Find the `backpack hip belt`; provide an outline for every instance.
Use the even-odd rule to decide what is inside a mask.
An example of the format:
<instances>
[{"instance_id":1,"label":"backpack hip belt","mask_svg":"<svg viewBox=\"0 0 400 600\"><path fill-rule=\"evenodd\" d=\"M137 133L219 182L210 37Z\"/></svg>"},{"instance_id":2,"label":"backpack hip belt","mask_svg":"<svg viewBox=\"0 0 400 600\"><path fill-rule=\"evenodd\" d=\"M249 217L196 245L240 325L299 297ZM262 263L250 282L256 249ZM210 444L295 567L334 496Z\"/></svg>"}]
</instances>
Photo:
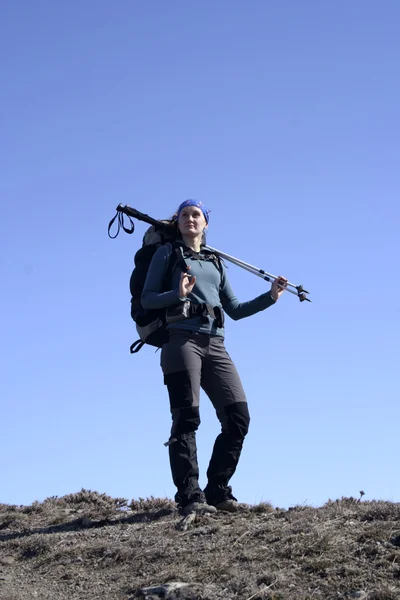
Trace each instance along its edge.
<instances>
[{"instance_id":1,"label":"backpack hip belt","mask_svg":"<svg viewBox=\"0 0 400 600\"><path fill-rule=\"evenodd\" d=\"M224 313L221 307L217 306L213 307L211 305L204 303L198 304L194 304L187 300L177 307L175 306L166 310L166 323L172 323L197 316L202 318L203 323L208 323L208 316L214 319L215 323L218 328L222 328L224 324Z\"/></svg>"}]
</instances>

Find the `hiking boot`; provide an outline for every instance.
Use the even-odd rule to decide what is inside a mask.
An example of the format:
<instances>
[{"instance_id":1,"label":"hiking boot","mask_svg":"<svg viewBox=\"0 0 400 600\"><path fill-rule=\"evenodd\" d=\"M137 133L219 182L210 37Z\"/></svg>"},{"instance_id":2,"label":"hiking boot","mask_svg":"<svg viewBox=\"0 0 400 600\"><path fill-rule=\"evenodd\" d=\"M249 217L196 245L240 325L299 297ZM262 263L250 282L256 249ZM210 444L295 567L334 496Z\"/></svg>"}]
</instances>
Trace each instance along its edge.
<instances>
[{"instance_id":1,"label":"hiking boot","mask_svg":"<svg viewBox=\"0 0 400 600\"><path fill-rule=\"evenodd\" d=\"M184 517L191 513L202 514L209 514L217 512L217 508L208 504L205 502L192 502L183 507L180 512Z\"/></svg>"},{"instance_id":2,"label":"hiking boot","mask_svg":"<svg viewBox=\"0 0 400 600\"><path fill-rule=\"evenodd\" d=\"M238 512L239 508L238 502L236 500L229 498L227 498L227 499L223 501L216 504L215 503L215 508L219 511L223 511L233 513Z\"/></svg>"}]
</instances>

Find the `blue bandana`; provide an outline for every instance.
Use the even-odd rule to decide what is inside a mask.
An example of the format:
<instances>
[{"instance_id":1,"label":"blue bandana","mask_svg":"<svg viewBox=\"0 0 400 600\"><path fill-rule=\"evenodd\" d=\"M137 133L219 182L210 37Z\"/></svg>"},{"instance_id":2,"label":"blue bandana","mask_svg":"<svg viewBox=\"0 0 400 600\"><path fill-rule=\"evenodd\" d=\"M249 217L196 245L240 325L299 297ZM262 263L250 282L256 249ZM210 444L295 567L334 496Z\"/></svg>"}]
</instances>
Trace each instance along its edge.
<instances>
[{"instance_id":1,"label":"blue bandana","mask_svg":"<svg viewBox=\"0 0 400 600\"><path fill-rule=\"evenodd\" d=\"M184 208L190 206L195 206L199 208L203 213L203 214L208 225L209 219L209 215L211 211L207 209L203 203L199 201L188 199L181 204L178 209L176 218L179 219L180 214L183 209Z\"/></svg>"}]
</instances>

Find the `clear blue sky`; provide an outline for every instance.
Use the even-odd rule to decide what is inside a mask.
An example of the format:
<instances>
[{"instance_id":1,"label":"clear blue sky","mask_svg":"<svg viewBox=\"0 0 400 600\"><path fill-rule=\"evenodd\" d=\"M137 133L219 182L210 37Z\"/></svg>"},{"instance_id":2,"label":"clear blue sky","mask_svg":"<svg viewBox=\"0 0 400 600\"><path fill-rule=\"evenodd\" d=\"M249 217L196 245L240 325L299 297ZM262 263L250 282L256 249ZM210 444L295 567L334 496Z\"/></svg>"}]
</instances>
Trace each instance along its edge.
<instances>
[{"instance_id":1,"label":"clear blue sky","mask_svg":"<svg viewBox=\"0 0 400 600\"><path fill-rule=\"evenodd\" d=\"M168 217L185 198L199 198L212 210L208 241L213 246L310 289L313 304L302 303L288 294L264 313L226 326L226 345L243 379L252 417L239 468L231 483L240 501L255 503L263 500L284 507L305 502L318 506L330 499L366 492L365 498L400 501L399 452L400 228L400 72L399 4L396 0L346 2L242 0L173 1L91 0L69 2L4 0L0 7L1 115L0 180L1 378L0 502L22 504L87 488L119 497L174 496L165 442L171 429L168 402L157 355L150 347L131 357L128 346L137 338L130 316L129 275L146 226L138 222L134 236L107 237L107 225L120 201L159 218ZM207 397L203 395L198 440L202 485L218 424ZM245 301L265 291L269 284L231 264L228 275L238 298Z\"/></svg>"}]
</instances>

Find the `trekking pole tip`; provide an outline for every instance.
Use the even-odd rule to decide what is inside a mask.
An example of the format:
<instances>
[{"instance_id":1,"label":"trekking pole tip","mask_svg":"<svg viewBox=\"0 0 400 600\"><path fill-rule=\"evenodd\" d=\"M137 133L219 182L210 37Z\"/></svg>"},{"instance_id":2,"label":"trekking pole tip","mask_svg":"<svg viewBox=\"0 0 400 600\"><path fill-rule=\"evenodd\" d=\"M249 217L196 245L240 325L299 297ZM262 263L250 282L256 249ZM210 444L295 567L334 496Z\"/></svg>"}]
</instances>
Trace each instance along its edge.
<instances>
[{"instance_id":1,"label":"trekking pole tip","mask_svg":"<svg viewBox=\"0 0 400 600\"><path fill-rule=\"evenodd\" d=\"M307 292L303 292L298 295L300 302L309 301L307 302L312 302L308 297L307 299L306 293L309 293Z\"/></svg>"}]
</instances>

